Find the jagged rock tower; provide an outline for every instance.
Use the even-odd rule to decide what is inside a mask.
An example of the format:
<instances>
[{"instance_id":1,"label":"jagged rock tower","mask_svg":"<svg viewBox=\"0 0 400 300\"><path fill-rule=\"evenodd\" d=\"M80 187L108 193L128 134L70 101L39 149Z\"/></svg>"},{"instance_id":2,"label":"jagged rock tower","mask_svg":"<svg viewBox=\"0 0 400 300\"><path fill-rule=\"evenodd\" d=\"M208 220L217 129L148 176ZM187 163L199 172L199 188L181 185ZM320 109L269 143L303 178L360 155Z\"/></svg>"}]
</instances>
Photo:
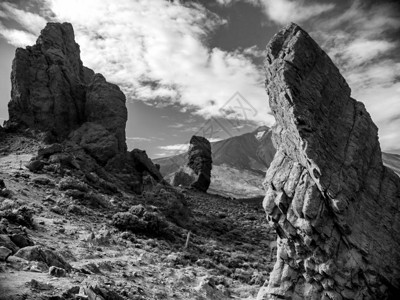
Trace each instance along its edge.
<instances>
[{"instance_id":1,"label":"jagged rock tower","mask_svg":"<svg viewBox=\"0 0 400 300\"><path fill-rule=\"evenodd\" d=\"M278 247L277 260L269 279L259 292L258 299L387 299L399 293L400 285L400 178L391 170L383 166L376 127L363 104L350 97L350 88L331 60L309 35L297 25L291 24L275 35L268 45L265 63L266 85L270 106L277 122L273 129L273 139L277 152L266 176L265 183L266 194L263 204L268 219L274 226L278 235Z\"/></svg>"},{"instance_id":2,"label":"jagged rock tower","mask_svg":"<svg viewBox=\"0 0 400 300\"><path fill-rule=\"evenodd\" d=\"M127 153L125 130L127 119L126 97L118 86L109 82L100 74L95 74L93 70L84 67L80 58L80 49L75 40L72 24L67 23L48 23L39 36L35 45L17 49L13 62L11 76L12 84L11 99L9 103L9 112L10 118L6 123L6 128L16 130L27 127L45 132L48 136L47 142L64 142L63 147L52 148L63 152L70 162L73 158L69 153L82 156L80 160L81 164L73 163L74 166L88 173L104 168L109 173L122 185L138 193L142 191L142 177L145 172L149 173L157 182L161 181L162 177L159 171L147 156L145 152L137 149ZM57 157L44 157L40 155L35 159L39 161L48 158L51 162L60 161L59 154L53 152ZM106 181L111 181L102 171Z\"/></svg>"},{"instance_id":3,"label":"jagged rock tower","mask_svg":"<svg viewBox=\"0 0 400 300\"><path fill-rule=\"evenodd\" d=\"M209 141L205 138L200 136L193 136L190 140L190 144L188 152L188 161L186 166L182 167L176 172L172 178L171 184L175 186L179 186L180 185L189 187L189 186L203 192L206 192L210 185L211 181L212 159L211 145Z\"/></svg>"}]
</instances>

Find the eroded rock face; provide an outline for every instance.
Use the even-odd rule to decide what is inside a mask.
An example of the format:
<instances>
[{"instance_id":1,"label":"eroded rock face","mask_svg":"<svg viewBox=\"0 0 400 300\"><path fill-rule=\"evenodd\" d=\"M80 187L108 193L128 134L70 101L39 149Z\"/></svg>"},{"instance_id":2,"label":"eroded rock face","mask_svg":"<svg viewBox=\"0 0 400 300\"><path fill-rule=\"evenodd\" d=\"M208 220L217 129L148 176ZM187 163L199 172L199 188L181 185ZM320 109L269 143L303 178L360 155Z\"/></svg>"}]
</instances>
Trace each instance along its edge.
<instances>
[{"instance_id":1,"label":"eroded rock face","mask_svg":"<svg viewBox=\"0 0 400 300\"><path fill-rule=\"evenodd\" d=\"M291 24L275 35L268 45L265 63L266 75L266 87L271 108L276 119L276 124L273 129L273 139L277 152L266 175L265 184L266 194L263 204L268 219L279 235L277 260L269 280L259 292L258 299L385 299L398 292L400 285L400 179L393 171L383 166L377 130L363 104L350 97L350 88L330 59L308 34L295 24Z\"/></svg>"},{"instance_id":2,"label":"eroded rock face","mask_svg":"<svg viewBox=\"0 0 400 300\"><path fill-rule=\"evenodd\" d=\"M9 104L10 119L5 123L9 130L27 127L40 130L49 134L49 142L61 142L39 151L38 155L27 166L32 172L53 171L63 174L65 168L72 168L84 173L94 185L113 191L119 186L138 193L143 192L143 176L149 174L158 182L162 181L162 176L144 151L136 149L131 152L127 151L125 132L127 117L126 98L118 86L110 83L100 74L95 74L93 70L84 67L80 58L80 47L75 41L72 25L68 23L48 23L41 33L35 45L24 49L18 47L12 68L12 98Z\"/></svg>"},{"instance_id":3,"label":"eroded rock face","mask_svg":"<svg viewBox=\"0 0 400 300\"><path fill-rule=\"evenodd\" d=\"M102 126L113 136L117 139L117 144L119 152L126 151L125 134L125 126L127 119L127 110L125 104L125 97L118 86L107 82L101 74L96 74L88 68L84 67L80 58L80 51L79 46L74 39L74 33L71 23L48 23L41 33L35 45L26 47L26 49L18 48L13 62L11 75L12 83L11 101L9 103L9 111L10 119L7 124L17 124L49 132L58 140L63 140L72 132L86 122L96 123Z\"/></svg>"},{"instance_id":4,"label":"eroded rock face","mask_svg":"<svg viewBox=\"0 0 400 300\"><path fill-rule=\"evenodd\" d=\"M64 137L73 129L77 128L85 119L84 107L85 103L85 85L83 67L80 57L79 45L75 42L72 25L68 23L48 23L41 33L35 45L26 47L26 49L18 48L13 61L11 78L12 82L11 100L9 106L10 121L45 130L51 131L54 135Z\"/></svg>"}]
</instances>

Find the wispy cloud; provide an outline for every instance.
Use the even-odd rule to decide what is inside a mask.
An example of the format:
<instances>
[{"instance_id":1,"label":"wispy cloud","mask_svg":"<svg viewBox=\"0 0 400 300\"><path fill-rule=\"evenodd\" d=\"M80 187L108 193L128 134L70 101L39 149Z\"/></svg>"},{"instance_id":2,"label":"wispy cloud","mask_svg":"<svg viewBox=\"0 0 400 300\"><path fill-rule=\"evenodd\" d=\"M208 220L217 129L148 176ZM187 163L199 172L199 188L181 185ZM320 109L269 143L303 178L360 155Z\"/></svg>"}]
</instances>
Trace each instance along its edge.
<instances>
[{"instance_id":1,"label":"wispy cloud","mask_svg":"<svg viewBox=\"0 0 400 300\"><path fill-rule=\"evenodd\" d=\"M269 20L281 25L284 25L290 22L301 22L320 15L331 10L335 7L334 3L321 4L319 3L312 3L308 4L303 0L218 0L218 4L227 6L239 1L246 2L253 5L261 8Z\"/></svg>"},{"instance_id":2,"label":"wispy cloud","mask_svg":"<svg viewBox=\"0 0 400 300\"><path fill-rule=\"evenodd\" d=\"M151 142L155 140L160 140L160 138L156 138L152 137L154 138L138 137L126 137L127 140L130 141L148 142Z\"/></svg>"},{"instance_id":3,"label":"wispy cloud","mask_svg":"<svg viewBox=\"0 0 400 300\"><path fill-rule=\"evenodd\" d=\"M343 74L352 89L352 96L358 100L364 102L374 121L378 125L381 145L384 150L399 148L400 134L400 85L400 56L398 52L400 41L393 37L399 34L400 24L400 6L395 3L377 3L367 6L363 1L354 1L349 8L336 18L331 18L327 20L321 20L315 24L315 29L311 34L322 46L328 53Z\"/></svg>"},{"instance_id":4,"label":"wispy cloud","mask_svg":"<svg viewBox=\"0 0 400 300\"><path fill-rule=\"evenodd\" d=\"M333 3L325 4L314 3L310 4L305 4L305 1L283 0L259 0L258 2L260 3L269 19L279 24L284 25L290 22L300 22L311 18L331 10L336 6Z\"/></svg>"},{"instance_id":5,"label":"wispy cloud","mask_svg":"<svg viewBox=\"0 0 400 300\"><path fill-rule=\"evenodd\" d=\"M18 7L12 3L8 2L0 2L0 18L3 20L0 20L0 35L4 37L8 41L12 44L18 47L24 47L32 44L36 41L38 32L46 25L46 19L36 14L16 8ZM24 29L9 28L5 26L4 21L9 21L17 23L17 24Z\"/></svg>"}]
</instances>

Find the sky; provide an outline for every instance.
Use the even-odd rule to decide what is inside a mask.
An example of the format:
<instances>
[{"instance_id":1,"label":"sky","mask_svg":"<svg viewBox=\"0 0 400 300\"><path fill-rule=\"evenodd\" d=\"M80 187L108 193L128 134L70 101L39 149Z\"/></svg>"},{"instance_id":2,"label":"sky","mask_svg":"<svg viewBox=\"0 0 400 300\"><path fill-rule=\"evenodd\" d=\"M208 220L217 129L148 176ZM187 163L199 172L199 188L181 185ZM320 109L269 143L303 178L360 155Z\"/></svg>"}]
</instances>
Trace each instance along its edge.
<instances>
[{"instance_id":1,"label":"sky","mask_svg":"<svg viewBox=\"0 0 400 300\"><path fill-rule=\"evenodd\" d=\"M10 81L11 65L16 48L34 44L46 22L71 22L74 28L76 40L80 46L83 64L104 75L108 81L118 84L127 97L128 119L126 130L128 147L144 149L153 158L173 155L186 150L191 136L195 134L204 136L214 141L251 131L262 125L270 126L275 122L268 105L268 99L264 87L263 61L265 45L279 29L291 22L295 22L309 33L334 61L352 89L352 97L364 103L379 129L379 137L382 150L400 154L400 1L336 0L218 0L178 1L156 0L56 0L0 1L0 123L8 118L7 104L10 99L11 85Z\"/></svg>"}]
</instances>

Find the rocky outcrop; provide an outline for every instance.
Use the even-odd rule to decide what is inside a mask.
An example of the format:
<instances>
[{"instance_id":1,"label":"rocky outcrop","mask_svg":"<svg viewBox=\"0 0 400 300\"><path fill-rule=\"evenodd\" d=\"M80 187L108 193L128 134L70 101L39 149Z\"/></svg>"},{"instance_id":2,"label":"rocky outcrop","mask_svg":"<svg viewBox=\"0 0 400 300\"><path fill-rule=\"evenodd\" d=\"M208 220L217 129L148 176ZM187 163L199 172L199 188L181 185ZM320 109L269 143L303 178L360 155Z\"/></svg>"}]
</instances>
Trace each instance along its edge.
<instances>
[{"instance_id":1,"label":"rocky outcrop","mask_svg":"<svg viewBox=\"0 0 400 300\"><path fill-rule=\"evenodd\" d=\"M12 84L11 100L9 104L9 112L10 118L6 125L16 124L46 131L52 135L56 140L63 140L73 131L77 129L86 122L103 126L112 136L116 138L119 151L126 151L125 134L125 126L127 119L127 110L125 104L125 96L117 86L107 82L101 74L96 74L88 68L84 67L80 58L80 51L79 46L74 39L74 33L71 23L48 23L41 33L35 45L26 47L26 49L18 48L12 65L12 72L11 76Z\"/></svg>"},{"instance_id":2,"label":"rocky outcrop","mask_svg":"<svg viewBox=\"0 0 400 300\"><path fill-rule=\"evenodd\" d=\"M273 139L277 152L266 176L265 183L266 194L263 204L267 217L279 236L277 260L269 279L259 293L258 299L386 299L399 293L400 285L400 185L400 178L391 170L383 166L377 130L363 104L351 98L349 86L330 59L308 34L295 24L291 24L275 35L268 45L265 63L267 91L271 108L277 122L273 129Z\"/></svg>"},{"instance_id":3,"label":"rocky outcrop","mask_svg":"<svg viewBox=\"0 0 400 300\"><path fill-rule=\"evenodd\" d=\"M211 151L211 145L209 141L205 138L200 136L192 136L188 153L188 161L186 166L180 167L178 171L176 171L171 179L171 184L174 186L189 186L194 188L200 191L206 192L210 185L211 177L212 162Z\"/></svg>"},{"instance_id":4,"label":"rocky outcrop","mask_svg":"<svg viewBox=\"0 0 400 300\"><path fill-rule=\"evenodd\" d=\"M25 166L33 172L54 171L64 175L64 169L72 168L84 174L90 183L103 191L115 192L117 186L139 193L143 192L143 176L149 174L158 182L162 181L162 175L143 151L136 149L131 152L127 152L125 129L127 118L126 98L118 86L110 83L100 74L95 74L93 70L84 67L80 58L80 47L75 41L72 25L68 23L48 23L41 33L35 45L24 49L18 47L12 68L12 98L9 104L10 119L6 123L6 129L25 128L38 129L48 134L48 142L60 142L39 151L37 156Z\"/></svg>"},{"instance_id":5,"label":"rocky outcrop","mask_svg":"<svg viewBox=\"0 0 400 300\"><path fill-rule=\"evenodd\" d=\"M195 181L190 185L193 187L201 191L206 192L210 184L211 176L212 162L211 151L211 147L210 143L206 138L199 136L192 136L188 153L189 159L187 166L193 170L196 176Z\"/></svg>"}]
</instances>

